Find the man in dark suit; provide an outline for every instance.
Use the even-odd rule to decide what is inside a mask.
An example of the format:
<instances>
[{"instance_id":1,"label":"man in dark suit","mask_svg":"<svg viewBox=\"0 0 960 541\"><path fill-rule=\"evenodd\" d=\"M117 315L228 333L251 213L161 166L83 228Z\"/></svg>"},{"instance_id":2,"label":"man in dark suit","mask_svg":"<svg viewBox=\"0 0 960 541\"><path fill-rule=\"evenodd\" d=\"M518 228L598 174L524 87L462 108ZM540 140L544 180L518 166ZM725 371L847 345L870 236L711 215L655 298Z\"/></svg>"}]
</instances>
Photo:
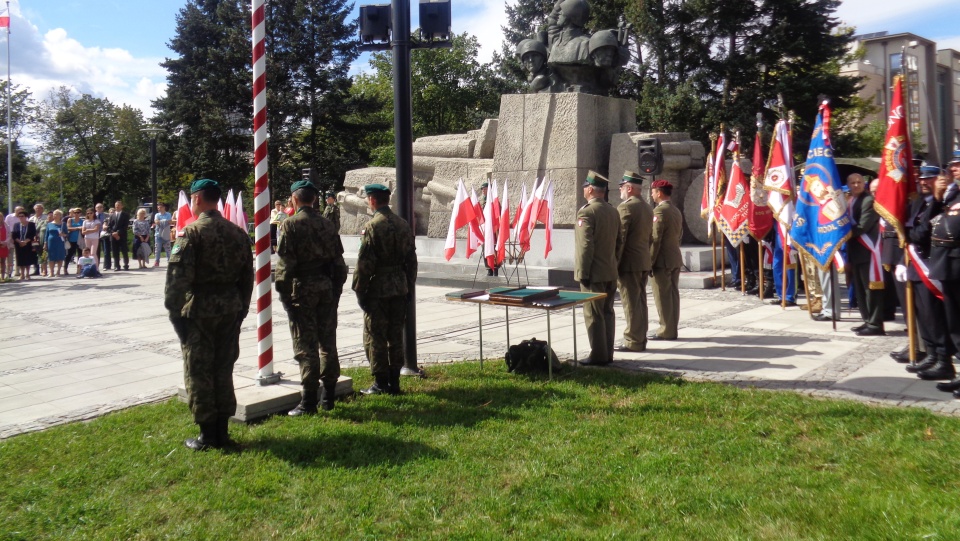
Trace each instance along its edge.
<instances>
[{"instance_id":1,"label":"man in dark suit","mask_svg":"<svg viewBox=\"0 0 960 541\"><path fill-rule=\"evenodd\" d=\"M946 324L946 333L945 342L955 356L960 347L960 185L941 175L937 180L933 190L936 203L942 202L941 212L931 220L930 279L941 281ZM952 392L956 398L960 398L960 387ZM948 356L942 361L952 363L953 359Z\"/></svg>"},{"instance_id":2,"label":"man in dark suit","mask_svg":"<svg viewBox=\"0 0 960 541\"><path fill-rule=\"evenodd\" d=\"M853 226L851 239L848 243L848 251L850 274L858 305L864 323L852 329L859 336L870 336L885 335L883 318L884 288L880 255L879 216L874 209L874 198L866 189L864 177L855 172L848 177L847 182L852 198L850 206Z\"/></svg>"},{"instance_id":3,"label":"man in dark suit","mask_svg":"<svg viewBox=\"0 0 960 541\"><path fill-rule=\"evenodd\" d=\"M606 365L613 362L613 350L615 338L615 324L614 301L618 277L617 258L621 248L620 219L618 212L605 199L609 180L590 170L583 186L583 196L588 202L578 210L575 232L575 279L579 281L583 292L606 293L605 298L586 303L582 309L591 349L589 360L580 362L586 365Z\"/></svg>"},{"instance_id":4,"label":"man in dark suit","mask_svg":"<svg viewBox=\"0 0 960 541\"><path fill-rule=\"evenodd\" d=\"M123 203L120 201L116 201L112 220L108 222L109 226L108 232L111 238L111 242L113 249L114 271L120 271L120 254L123 253L124 265L124 270L129 270L129 253L127 235L130 225L129 213L123 210Z\"/></svg>"}]
</instances>

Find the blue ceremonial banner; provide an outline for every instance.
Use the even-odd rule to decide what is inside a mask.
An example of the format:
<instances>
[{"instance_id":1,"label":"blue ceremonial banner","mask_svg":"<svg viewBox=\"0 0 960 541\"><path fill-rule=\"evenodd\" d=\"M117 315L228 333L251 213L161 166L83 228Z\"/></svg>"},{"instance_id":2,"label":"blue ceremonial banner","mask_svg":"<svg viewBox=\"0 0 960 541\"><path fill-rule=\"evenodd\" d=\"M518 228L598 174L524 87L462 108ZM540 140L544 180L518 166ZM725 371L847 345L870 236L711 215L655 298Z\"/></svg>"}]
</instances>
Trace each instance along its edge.
<instances>
[{"instance_id":1,"label":"blue ceremonial banner","mask_svg":"<svg viewBox=\"0 0 960 541\"><path fill-rule=\"evenodd\" d=\"M816 260L822 270L828 271L835 253L850 238L852 225L830 142L829 134L830 112L829 106L825 103L820 107L802 177L799 183L795 217L791 231L792 240L798 249Z\"/></svg>"}]
</instances>

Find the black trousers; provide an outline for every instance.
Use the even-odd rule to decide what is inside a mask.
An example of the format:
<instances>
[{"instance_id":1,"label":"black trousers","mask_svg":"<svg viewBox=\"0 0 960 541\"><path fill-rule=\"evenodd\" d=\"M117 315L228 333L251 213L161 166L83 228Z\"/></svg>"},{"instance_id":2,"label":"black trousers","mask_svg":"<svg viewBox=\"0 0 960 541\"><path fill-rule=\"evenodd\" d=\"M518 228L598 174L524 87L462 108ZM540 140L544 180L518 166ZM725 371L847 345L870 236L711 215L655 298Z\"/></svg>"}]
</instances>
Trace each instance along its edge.
<instances>
[{"instance_id":1,"label":"black trousers","mask_svg":"<svg viewBox=\"0 0 960 541\"><path fill-rule=\"evenodd\" d=\"M944 295L943 304L946 323L946 334L952 347L952 351L956 356L960 350L960 280L942 280L942 288Z\"/></svg>"},{"instance_id":2,"label":"black trousers","mask_svg":"<svg viewBox=\"0 0 960 541\"><path fill-rule=\"evenodd\" d=\"M948 329L948 324L945 312L945 303L938 298L920 281L911 281L912 285L915 309L915 317L919 334L925 345L927 352L935 352L942 356L949 356L955 354L957 350L947 333Z\"/></svg>"},{"instance_id":3,"label":"black trousers","mask_svg":"<svg viewBox=\"0 0 960 541\"><path fill-rule=\"evenodd\" d=\"M74 261L74 256L82 254L82 250L79 244L83 241L82 237L78 242L71 242L71 246L67 252L66 257L64 264L64 272L69 268L69 264Z\"/></svg>"},{"instance_id":4,"label":"black trousers","mask_svg":"<svg viewBox=\"0 0 960 541\"><path fill-rule=\"evenodd\" d=\"M115 270L120 268L120 254L123 253L124 265L124 269L129 268L129 249L126 235L121 234L119 239L112 239L111 245L112 243L114 266Z\"/></svg>"},{"instance_id":5,"label":"black trousers","mask_svg":"<svg viewBox=\"0 0 960 541\"><path fill-rule=\"evenodd\" d=\"M868 287L870 282L869 275L870 262L861 264L850 264L851 270L850 274L852 279L858 306L861 316L864 322L871 327L883 329L883 312L884 290L872 290Z\"/></svg>"},{"instance_id":6,"label":"black trousers","mask_svg":"<svg viewBox=\"0 0 960 541\"><path fill-rule=\"evenodd\" d=\"M100 238L100 248L98 251L98 264L101 257L102 257L103 261L101 268L106 269L111 269L112 237L108 235Z\"/></svg>"}]
</instances>

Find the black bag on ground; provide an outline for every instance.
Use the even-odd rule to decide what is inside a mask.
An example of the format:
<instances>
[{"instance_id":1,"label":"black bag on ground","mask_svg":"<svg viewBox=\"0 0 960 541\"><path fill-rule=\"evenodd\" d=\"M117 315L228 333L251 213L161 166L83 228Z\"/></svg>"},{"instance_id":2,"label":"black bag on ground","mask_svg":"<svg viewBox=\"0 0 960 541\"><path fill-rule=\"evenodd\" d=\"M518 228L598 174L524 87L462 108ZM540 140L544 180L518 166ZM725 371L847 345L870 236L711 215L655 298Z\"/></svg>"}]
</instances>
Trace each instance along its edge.
<instances>
[{"instance_id":1,"label":"black bag on ground","mask_svg":"<svg viewBox=\"0 0 960 541\"><path fill-rule=\"evenodd\" d=\"M548 373L547 354L549 349L553 372L559 371L562 367L555 353L548 347L547 342L533 338L528 340L524 340L519 344L510 346L505 356L505 361L509 372L521 374Z\"/></svg>"}]
</instances>

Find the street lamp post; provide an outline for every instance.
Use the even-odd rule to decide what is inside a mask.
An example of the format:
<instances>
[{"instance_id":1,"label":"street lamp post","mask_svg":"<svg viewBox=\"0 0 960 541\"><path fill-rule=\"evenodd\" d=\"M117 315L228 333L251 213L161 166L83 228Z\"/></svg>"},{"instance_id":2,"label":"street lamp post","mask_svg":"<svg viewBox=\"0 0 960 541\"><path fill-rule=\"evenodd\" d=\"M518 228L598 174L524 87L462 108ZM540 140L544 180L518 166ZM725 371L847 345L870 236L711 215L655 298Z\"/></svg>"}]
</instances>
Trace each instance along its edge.
<instances>
[{"instance_id":1,"label":"street lamp post","mask_svg":"<svg viewBox=\"0 0 960 541\"><path fill-rule=\"evenodd\" d=\"M53 159L56 160L57 168L57 174L59 181L60 195L59 208L62 210L64 206L63 199L63 189L62 164L63 156L53 156Z\"/></svg>"},{"instance_id":2,"label":"street lamp post","mask_svg":"<svg viewBox=\"0 0 960 541\"><path fill-rule=\"evenodd\" d=\"M156 143L158 134L162 133L166 130L155 126L144 128L141 131L151 136L150 145L151 167L151 217L157 212L157 179L156 156Z\"/></svg>"}]
</instances>

